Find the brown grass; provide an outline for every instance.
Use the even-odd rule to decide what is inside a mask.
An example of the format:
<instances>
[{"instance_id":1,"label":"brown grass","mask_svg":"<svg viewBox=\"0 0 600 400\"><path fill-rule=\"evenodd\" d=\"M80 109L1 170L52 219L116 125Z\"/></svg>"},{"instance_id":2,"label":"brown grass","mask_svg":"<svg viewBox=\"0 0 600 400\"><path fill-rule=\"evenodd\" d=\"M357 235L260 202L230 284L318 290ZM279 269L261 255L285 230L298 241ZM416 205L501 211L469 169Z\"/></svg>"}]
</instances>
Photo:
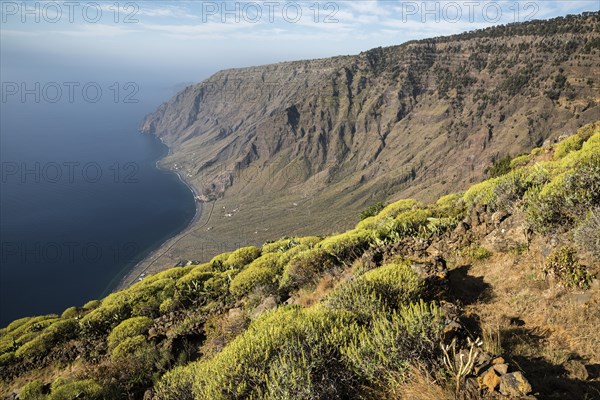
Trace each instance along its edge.
<instances>
[{"instance_id":1,"label":"brown grass","mask_svg":"<svg viewBox=\"0 0 600 400\"><path fill-rule=\"evenodd\" d=\"M457 400L450 384L450 386L433 378L423 367L417 366L411 366L405 380L390 391L389 396L385 399L396 400Z\"/></svg>"}]
</instances>

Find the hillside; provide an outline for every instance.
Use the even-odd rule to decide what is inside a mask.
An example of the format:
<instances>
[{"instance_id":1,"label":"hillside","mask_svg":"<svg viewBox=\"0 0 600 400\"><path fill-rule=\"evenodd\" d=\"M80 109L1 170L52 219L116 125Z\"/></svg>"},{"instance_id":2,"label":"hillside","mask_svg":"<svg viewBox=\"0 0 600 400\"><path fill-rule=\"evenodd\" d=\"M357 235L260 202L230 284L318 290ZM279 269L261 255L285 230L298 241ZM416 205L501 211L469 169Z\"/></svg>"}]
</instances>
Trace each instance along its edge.
<instances>
[{"instance_id":1,"label":"hillside","mask_svg":"<svg viewBox=\"0 0 600 400\"><path fill-rule=\"evenodd\" d=\"M497 27L458 35L411 42L398 46L375 49L353 56L291 62L223 71L196 85L188 87L145 119L140 131L159 136L173 151L162 164L178 172L201 194L206 212L193 228L154 264L154 269L184 260L207 260L217 253L245 245L256 245L280 235L325 234L348 228L349 218L372 203L410 197L429 202L444 194L463 189L484 177L487 169L502 156L520 154L571 132L600 117L600 50L599 13Z\"/></svg>"},{"instance_id":2,"label":"hillside","mask_svg":"<svg viewBox=\"0 0 600 400\"><path fill-rule=\"evenodd\" d=\"M593 399L600 395L600 332L600 282L600 120L559 142L495 164L492 178L470 187L466 192L444 196L431 204L407 199L366 209L354 229L330 236L290 237L217 255L208 263L172 268L146 278L127 289L56 315L23 318L0 330L0 392L6 398L66 400L79 399L349 399L469 399L488 398Z\"/></svg>"}]
</instances>

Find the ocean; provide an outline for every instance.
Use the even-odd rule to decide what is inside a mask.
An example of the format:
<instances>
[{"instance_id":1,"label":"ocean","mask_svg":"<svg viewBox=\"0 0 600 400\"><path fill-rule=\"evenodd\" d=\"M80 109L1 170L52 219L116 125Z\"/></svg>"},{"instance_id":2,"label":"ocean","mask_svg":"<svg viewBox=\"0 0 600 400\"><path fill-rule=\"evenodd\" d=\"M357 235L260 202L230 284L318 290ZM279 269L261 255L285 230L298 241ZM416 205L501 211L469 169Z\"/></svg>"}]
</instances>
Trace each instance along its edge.
<instances>
[{"instance_id":1,"label":"ocean","mask_svg":"<svg viewBox=\"0 0 600 400\"><path fill-rule=\"evenodd\" d=\"M194 216L196 207L192 192L174 173L156 168L157 161L166 155L169 149L156 138L138 133L138 125L145 114L151 112L167 95L160 93L135 102L116 101L110 95L97 102L62 100L53 104L43 97L37 103L35 96L3 99L0 122L0 327L19 317L61 312L71 306L80 306L92 299L98 299L110 292L130 269L166 240L184 229Z\"/></svg>"}]
</instances>

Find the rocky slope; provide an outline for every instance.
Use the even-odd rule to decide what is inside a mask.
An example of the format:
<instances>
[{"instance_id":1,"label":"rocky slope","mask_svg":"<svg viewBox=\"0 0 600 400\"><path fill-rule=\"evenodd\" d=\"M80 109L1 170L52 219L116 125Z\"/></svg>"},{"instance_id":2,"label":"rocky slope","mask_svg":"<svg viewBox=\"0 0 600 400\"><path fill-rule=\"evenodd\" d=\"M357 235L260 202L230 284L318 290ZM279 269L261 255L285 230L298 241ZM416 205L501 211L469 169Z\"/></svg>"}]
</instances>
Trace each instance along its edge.
<instances>
[{"instance_id":1,"label":"rocky slope","mask_svg":"<svg viewBox=\"0 0 600 400\"><path fill-rule=\"evenodd\" d=\"M204 82L188 87L144 120L140 131L158 136L174 150L163 164L179 171L199 192L203 201L217 200L216 212L199 222L197 232L192 232L165 255L162 262L192 257L192 246L205 248L204 258L245 241L254 243L292 233L325 232L346 228L345 218L372 202L410 196L429 201L441 194L464 188L484 175L487 168L501 156L520 154L597 119L600 114L600 44L600 16L596 13L500 27L458 35L415 41L392 47L375 49L353 56L292 62L248 68L221 71Z\"/></svg>"},{"instance_id":2,"label":"rocky slope","mask_svg":"<svg viewBox=\"0 0 600 400\"><path fill-rule=\"evenodd\" d=\"M478 183L464 193L447 195L430 204L401 199L378 211L370 210L351 231L331 236L290 237L217 255L210 262L167 269L128 288L82 306L67 308L62 314L22 318L0 329L0 398L27 400L118 399L170 400L289 399L457 400L496 399L594 399L600 391L600 332L600 170L600 120L555 145L543 146L496 169L497 177Z\"/></svg>"}]
</instances>

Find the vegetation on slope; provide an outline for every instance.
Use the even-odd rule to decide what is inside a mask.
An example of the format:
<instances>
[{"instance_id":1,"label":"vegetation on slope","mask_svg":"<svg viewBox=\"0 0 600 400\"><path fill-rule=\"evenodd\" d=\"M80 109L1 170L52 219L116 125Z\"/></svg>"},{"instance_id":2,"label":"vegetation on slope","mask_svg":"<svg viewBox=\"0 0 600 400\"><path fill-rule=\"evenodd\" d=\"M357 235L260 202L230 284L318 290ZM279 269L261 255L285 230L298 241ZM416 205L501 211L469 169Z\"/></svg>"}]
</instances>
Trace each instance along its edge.
<instances>
[{"instance_id":1,"label":"vegetation on slope","mask_svg":"<svg viewBox=\"0 0 600 400\"><path fill-rule=\"evenodd\" d=\"M567 288L589 289L598 267L598 208L600 204L600 122L586 127L562 142L501 163L503 172L470 188L466 193L445 196L430 205L407 199L369 209L354 230L327 237L286 238L257 247L246 247L214 257L209 263L169 269L146 278L127 289L80 307L68 308L63 314L18 319L0 330L0 369L4 394L16 391L21 399L111 399L115 398L196 399L290 399L417 398L462 396L476 398L490 392L527 395L531 389L520 373L490 372L491 358L502 355L491 346L493 340L477 341L477 329L466 329L460 310L449 295L446 262L457 257L480 263L494 255L479 242L510 216L524 213L526 246L534 239L558 234L569 246L555 246L542 271ZM410 391L426 381L431 389ZM522 384L509 387L509 379Z\"/></svg>"}]
</instances>

